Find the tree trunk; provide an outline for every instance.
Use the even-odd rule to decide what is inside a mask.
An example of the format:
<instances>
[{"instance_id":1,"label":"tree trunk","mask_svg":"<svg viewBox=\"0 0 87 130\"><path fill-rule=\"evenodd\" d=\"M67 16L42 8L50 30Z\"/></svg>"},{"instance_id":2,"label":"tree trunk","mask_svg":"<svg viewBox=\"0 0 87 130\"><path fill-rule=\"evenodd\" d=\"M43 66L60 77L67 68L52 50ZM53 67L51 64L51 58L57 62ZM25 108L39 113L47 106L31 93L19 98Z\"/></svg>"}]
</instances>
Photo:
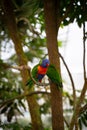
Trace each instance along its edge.
<instances>
[{"instance_id":1,"label":"tree trunk","mask_svg":"<svg viewBox=\"0 0 87 130\"><path fill-rule=\"evenodd\" d=\"M46 29L47 41L47 45L49 57L51 63L55 65L55 66L58 70L59 72L60 70L60 62L58 53L57 38L57 14L56 10L57 12L56 8L57 10L56 5L57 5L56 0L44 0L44 5L45 19ZM52 115L52 124L53 130L64 130L63 114L62 98L62 94L60 90L57 89L56 85L52 83L51 88L51 99Z\"/></svg>"},{"instance_id":2,"label":"tree trunk","mask_svg":"<svg viewBox=\"0 0 87 130\"><path fill-rule=\"evenodd\" d=\"M19 65L25 65L27 64L27 60L25 56L22 48L22 44L20 43L22 43L18 34L16 23L15 16L12 8L12 4L10 0L2 0L2 5L4 13L5 21L4 21L6 25L11 38L14 44L15 49L18 59ZM33 129L34 130L43 130L42 122L41 119L39 111L39 106L36 101L35 96L30 96L32 97L27 97L27 99L28 103L31 116L32 123ZM27 89L27 87L25 87L26 82L29 78L29 74L27 70L23 70L22 69L21 74L23 81L24 86L24 90L25 92L29 91Z\"/></svg>"}]
</instances>

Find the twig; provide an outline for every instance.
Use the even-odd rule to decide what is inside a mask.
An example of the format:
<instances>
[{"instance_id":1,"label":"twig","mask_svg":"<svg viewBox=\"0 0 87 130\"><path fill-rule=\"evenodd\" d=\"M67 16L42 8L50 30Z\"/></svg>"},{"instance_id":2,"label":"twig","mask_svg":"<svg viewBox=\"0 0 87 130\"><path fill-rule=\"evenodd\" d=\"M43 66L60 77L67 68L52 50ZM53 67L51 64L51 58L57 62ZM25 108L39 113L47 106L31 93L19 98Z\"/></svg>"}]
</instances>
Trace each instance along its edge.
<instances>
[{"instance_id":1,"label":"twig","mask_svg":"<svg viewBox=\"0 0 87 130\"><path fill-rule=\"evenodd\" d=\"M3 102L0 106L1 109L4 105L5 105L9 103L14 101L16 99L21 99L27 96L31 96L35 94L50 94L50 92L44 91L33 91L29 93L24 93L15 97L12 98Z\"/></svg>"},{"instance_id":2,"label":"twig","mask_svg":"<svg viewBox=\"0 0 87 130\"><path fill-rule=\"evenodd\" d=\"M73 130L74 125L78 117L79 113L81 109L81 103L83 102L84 98L87 88L87 80L86 78L84 85L80 96L76 105L73 116L71 120L70 126L69 130Z\"/></svg>"},{"instance_id":3,"label":"twig","mask_svg":"<svg viewBox=\"0 0 87 130\"><path fill-rule=\"evenodd\" d=\"M76 98L75 87L73 79L68 67L62 55L59 53L59 55L63 62L66 68L69 75L69 79L70 78L73 90L73 96L74 102L74 106L75 108Z\"/></svg>"},{"instance_id":4,"label":"twig","mask_svg":"<svg viewBox=\"0 0 87 130\"><path fill-rule=\"evenodd\" d=\"M85 60L85 56L86 52L85 45L86 38L85 33L85 21L83 24L83 65L84 77L84 82L86 79L86 71Z\"/></svg>"},{"instance_id":5,"label":"twig","mask_svg":"<svg viewBox=\"0 0 87 130\"><path fill-rule=\"evenodd\" d=\"M40 36L40 33L34 30L34 28L31 24L27 18L23 17L21 17L17 22L21 21L22 20L27 23L27 24L29 28L32 33L38 35L36 36Z\"/></svg>"},{"instance_id":6,"label":"twig","mask_svg":"<svg viewBox=\"0 0 87 130\"><path fill-rule=\"evenodd\" d=\"M22 66L11 66L9 67L20 71L21 71L25 69L29 70L30 72L31 68L29 66L25 65L20 65Z\"/></svg>"},{"instance_id":7,"label":"twig","mask_svg":"<svg viewBox=\"0 0 87 130\"><path fill-rule=\"evenodd\" d=\"M41 83L36 81L33 77L31 71L30 72L30 76L34 83L39 86L47 86L51 84L49 83Z\"/></svg>"},{"instance_id":8,"label":"twig","mask_svg":"<svg viewBox=\"0 0 87 130\"><path fill-rule=\"evenodd\" d=\"M66 119L65 118L64 116L63 118L65 123L68 128L69 128L69 125Z\"/></svg>"},{"instance_id":9,"label":"twig","mask_svg":"<svg viewBox=\"0 0 87 130\"><path fill-rule=\"evenodd\" d=\"M87 110L87 104L86 104L82 107L81 108L79 112L79 115Z\"/></svg>"}]
</instances>

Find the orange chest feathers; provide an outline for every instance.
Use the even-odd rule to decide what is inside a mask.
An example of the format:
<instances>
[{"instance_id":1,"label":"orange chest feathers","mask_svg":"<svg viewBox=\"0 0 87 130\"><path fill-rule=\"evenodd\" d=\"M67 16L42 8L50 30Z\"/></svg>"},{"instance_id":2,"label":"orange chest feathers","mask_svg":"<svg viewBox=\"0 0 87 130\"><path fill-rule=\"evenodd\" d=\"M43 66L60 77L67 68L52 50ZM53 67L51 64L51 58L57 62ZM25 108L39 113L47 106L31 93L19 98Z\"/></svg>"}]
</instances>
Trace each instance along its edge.
<instances>
[{"instance_id":1,"label":"orange chest feathers","mask_svg":"<svg viewBox=\"0 0 87 130\"><path fill-rule=\"evenodd\" d=\"M38 66L38 74L44 74L42 75L46 74L47 70L47 68L43 68L42 66Z\"/></svg>"}]
</instances>

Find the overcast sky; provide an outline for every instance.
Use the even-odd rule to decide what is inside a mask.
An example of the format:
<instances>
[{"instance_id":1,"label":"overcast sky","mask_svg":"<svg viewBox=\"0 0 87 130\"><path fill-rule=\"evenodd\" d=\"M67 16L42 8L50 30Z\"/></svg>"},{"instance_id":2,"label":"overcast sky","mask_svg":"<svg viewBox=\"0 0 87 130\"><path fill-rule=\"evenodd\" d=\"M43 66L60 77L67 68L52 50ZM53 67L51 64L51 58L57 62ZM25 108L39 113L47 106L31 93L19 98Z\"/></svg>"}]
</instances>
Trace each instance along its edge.
<instances>
[{"instance_id":1,"label":"overcast sky","mask_svg":"<svg viewBox=\"0 0 87 130\"><path fill-rule=\"evenodd\" d=\"M68 66L70 71L72 72L73 78L75 80L75 84L77 88L80 87L82 87L83 83L83 72L82 74L83 70L83 28L79 28L76 23L72 23L74 24L71 24L67 27L62 28L64 29L60 29L59 34L59 40L65 41L63 42L63 46L64 47L60 48L60 51L64 58ZM62 66L62 71L65 75L64 76L67 80L68 78L68 77L65 70L66 70L65 67ZM87 52L86 54L86 67L87 65ZM86 46L87 49L87 44ZM87 43L87 41L85 42Z\"/></svg>"},{"instance_id":2,"label":"overcast sky","mask_svg":"<svg viewBox=\"0 0 87 130\"><path fill-rule=\"evenodd\" d=\"M60 50L60 51L64 57L64 58L69 66L70 70L74 72L82 72L82 62L83 58L82 60L83 56L83 40L82 42L83 38L83 29L78 27L76 23L72 24L68 25L70 26L63 28L65 29L60 29L60 34L59 32L60 36L59 34L59 39L62 39L63 41L63 37L66 41L66 43L63 43L63 46ZM68 33L65 33L65 36L61 36L64 35L64 31Z\"/></svg>"}]
</instances>

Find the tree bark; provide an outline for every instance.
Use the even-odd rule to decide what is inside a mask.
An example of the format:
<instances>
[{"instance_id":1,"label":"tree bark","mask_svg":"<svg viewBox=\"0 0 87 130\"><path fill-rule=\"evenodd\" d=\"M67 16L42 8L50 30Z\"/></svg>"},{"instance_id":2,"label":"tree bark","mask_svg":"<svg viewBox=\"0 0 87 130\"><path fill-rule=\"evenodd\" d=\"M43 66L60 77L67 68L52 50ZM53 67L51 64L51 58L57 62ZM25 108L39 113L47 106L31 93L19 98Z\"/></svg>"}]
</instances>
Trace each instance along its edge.
<instances>
[{"instance_id":1,"label":"tree bark","mask_svg":"<svg viewBox=\"0 0 87 130\"><path fill-rule=\"evenodd\" d=\"M57 36L58 27L57 22L57 9L56 4L57 6L57 0L44 0L44 4L45 20L46 31L47 39L47 45L49 57L51 63L55 65L55 66L58 70L59 72L60 70L60 62L58 52ZM52 83L51 88L51 100L52 116L52 126L53 130L64 130L63 112L62 99L62 95L61 91L57 89L56 85Z\"/></svg>"},{"instance_id":2,"label":"tree bark","mask_svg":"<svg viewBox=\"0 0 87 130\"><path fill-rule=\"evenodd\" d=\"M1 2L3 9L4 13L5 21L4 21L7 27L8 31L9 34L14 44L15 49L18 59L19 65L27 65L27 60L24 54L22 46L22 43L18 34L16 23L15 16L13 11L12 4L10 0L2 0L2 4ZM39 111L39 105L37 104L35 96L30 96L32 97L27 96L28 106L29 104L29 109L31 116L32 123L33 129L34 130L43 130L43 128L41 119ZM25 69L26 70L22 70L21 72L22 80L23 78L24 90L26 92L28 92L28 90L26 86L25 87L26 82L29 78L29 74L27 70Z\"/></svg>"}]
</instances>

